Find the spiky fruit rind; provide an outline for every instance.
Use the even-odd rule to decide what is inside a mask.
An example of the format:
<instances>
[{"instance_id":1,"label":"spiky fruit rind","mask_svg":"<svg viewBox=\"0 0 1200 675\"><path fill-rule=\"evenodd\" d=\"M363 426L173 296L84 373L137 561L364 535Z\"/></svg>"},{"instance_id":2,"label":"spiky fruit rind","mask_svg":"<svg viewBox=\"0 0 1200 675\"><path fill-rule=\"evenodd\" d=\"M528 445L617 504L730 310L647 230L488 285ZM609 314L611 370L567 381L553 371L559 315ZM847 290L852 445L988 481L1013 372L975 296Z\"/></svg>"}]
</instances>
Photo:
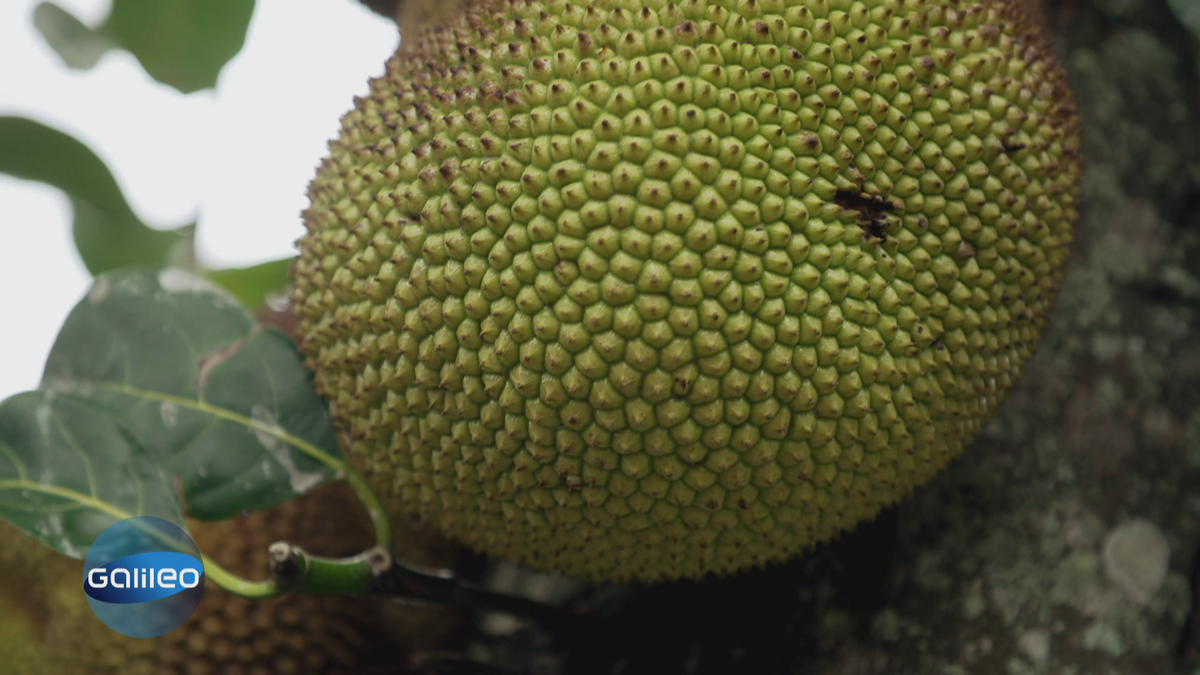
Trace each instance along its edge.
<instances>
[{"instance_id":1,"label":"spiky fruit rind","mask_svg":"<svg viewBox=\"0 0 1200 675\"><path fill-rule=\"evenodd\" d=\"M660 580L728 572L782 559L866 520L932 477L976 434L1029 357L1061 278L1076 212L1077 136L1070 95L1039 24L1023 0L554 0L546 2L497 0L475 6L459 20L409 37L345 122L313 184L294 276L302 345L359 465L409 509L481 551L596 580Z\"/></svg>"}]
</instances>

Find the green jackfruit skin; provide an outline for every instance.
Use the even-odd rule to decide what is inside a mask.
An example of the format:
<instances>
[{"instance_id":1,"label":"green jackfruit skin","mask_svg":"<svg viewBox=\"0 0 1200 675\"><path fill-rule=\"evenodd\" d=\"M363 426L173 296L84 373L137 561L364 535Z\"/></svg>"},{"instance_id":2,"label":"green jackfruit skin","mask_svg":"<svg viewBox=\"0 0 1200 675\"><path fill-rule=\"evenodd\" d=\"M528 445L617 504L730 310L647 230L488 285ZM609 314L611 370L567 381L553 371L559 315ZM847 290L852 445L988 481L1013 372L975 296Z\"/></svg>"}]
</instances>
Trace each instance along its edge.
<instances>
[{"instance_id":1,"label":"green jackfruit skin","mask_svg":"<svg viewBox=\"0 0 1200 675\"><path fill-rule=\"evenodd\" d=\"M348 115L313 183L294 275L301 345L360 468L404 507L479 551L597 581L656 581L732 572L787 558L862 522L923 484L960 453L995 409L1030 356L1062 277L1077 211L1078 143L1073 103L1032 3L1019 0L498 0L473 6L461 19L409 37Z\"/></svg>"},{"instance_id":2,"label":"green jackfruit skin","mask_svg":"<svg viewBox=\"0 0 1200 675\"><path fill-rule=\"evenodd\" d=\"M159 638L143 639L125 637L104 625L89 608L82 586L83 562L59 554L0 520L0 650L0 672L10 675L269 675L305 674L390 675L409 672L404 659L416 649L435 649L446 640L452 626L450 614L360 599L296 593L261 602L237 598L209 583L196 613L181 627ZM285 540L322 554L344 556L357 554L372 545L373 531L364 509L345 483L334 483L271 510L220 523L188 523L198 547L234 573L247 578L263 578L268 567L266 551L271 542ZM404 559L425 564L444 563L451 550L438 538L399 523L398 536L405 541Z\"/></svg>"}]
</instances>

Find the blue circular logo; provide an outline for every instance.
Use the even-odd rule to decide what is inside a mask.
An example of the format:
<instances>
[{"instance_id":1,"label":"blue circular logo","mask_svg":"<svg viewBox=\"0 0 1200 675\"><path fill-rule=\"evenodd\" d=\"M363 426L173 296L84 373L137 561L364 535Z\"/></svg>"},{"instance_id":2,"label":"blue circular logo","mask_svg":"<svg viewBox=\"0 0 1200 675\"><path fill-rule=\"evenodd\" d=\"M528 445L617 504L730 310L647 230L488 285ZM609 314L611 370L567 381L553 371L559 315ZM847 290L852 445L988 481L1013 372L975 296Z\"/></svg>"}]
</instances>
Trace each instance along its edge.
<instances>
[{"instance_id":1,"label":"blue circular logo","mask_svg":"<svg viewBox=\"0 0 1200 675\"><path fill-rule=\"evenodd\" d=\"M85 559L83 578L85 594L94 613L109 627L127 636L143 638L157 637L178 628L193 614L201 599L204 582L204 570L200 552L188 534L171 522L156 517L138 516L117 522L105 530L91 546Z\"/></svg>"}]
</instances>

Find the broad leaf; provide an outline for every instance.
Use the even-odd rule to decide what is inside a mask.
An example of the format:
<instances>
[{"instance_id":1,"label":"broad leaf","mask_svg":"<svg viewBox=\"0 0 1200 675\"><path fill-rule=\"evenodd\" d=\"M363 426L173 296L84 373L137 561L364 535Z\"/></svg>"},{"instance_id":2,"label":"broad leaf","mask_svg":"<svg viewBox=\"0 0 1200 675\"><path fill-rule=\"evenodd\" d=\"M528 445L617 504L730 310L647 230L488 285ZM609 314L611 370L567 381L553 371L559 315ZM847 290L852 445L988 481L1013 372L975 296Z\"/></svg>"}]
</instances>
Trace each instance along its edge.
<instances>
[{"instance_id":1,"label":"broad leaf","mask_svg":"<svg viewBox=\"0 0 1200 675\"><path fill-rule=\"evenodd\" d=\"M186 93L214 87L221 70L242 48L254 6L254 0L114 0L112 11L104 27L117 43L132 53L151 77Z\"/></svg>"},{"instance_id":2,"label":"broad leaf","mask_svg":"<svg viewBox=\"0 0 1200 675\"><path fill-rule=\"evenodd\" d=\"M311 376L291 342L280 333L258 326L237 300L202 278L173 269L160 271L124 270L102 275L68 317L52 349L44 373L41 389L85 396L119 412L125 424L180 482L188 515L202 519L222 520L246 510L271 507L336 476L344 464L324 403L310 385Z\"/></svg>"},{"instance_id":3,"label":"broad leaf","mask_svg":"<svg viewBox=\"0 0 1200 675\"><path fill-rule=\"evenodd\" d=\"M67 193L74 209L73 234L78 251L87 269L95 275L124 266L139 265L162 266L185 263L190 259L194 226L189 225L170 231L153 230L140 220L128 204L112 174L102 160L86 146L67 134L26 118L0 116L0 171L19 178L47 183Z\"/></svg>"},{"instance_id":4,"label":"broad leaf","mask_svg":"<svg viewBox=\"0 0 1200 675\"><path fill-rule=\"evenodd\" d=\"M49 2L42 2L35 9L33 15L34 26L40 31L46 41L59 55L69 68L85 70L92 68L106 52L114 46L108 35L93 30L84 24L76 17L57 5Z\"/></svg>"},{"instance_id":5,"label":"broad leaf","mask_svg":"<svg viewBox=\"0 0 1200 675\"><path fill-rule=\"evenodd\" d=\"M268 262L244 268L230 268L205 272L205 276L231 293L247 308L256 309L264 305L268 294L282 290L289 282L288 272L294 259L289 258Z\"/></svg>"},{"instance_id":6,"label":"broad leaf","mask_svg":"<svg viewBox=\"0 0 1200 675\"><path fill-rule=\"evenodd\" d=\"M136 57L150 76L185 93L214 87L220 72L227 62L242 49L255 0L113 0L111 13L104 24L93 30L56 5L42 3L35 11L35 25L69 67L85 69L92 67L103 52L105 45L126 49Z\"/></svg>"},{"instance_id":7,"label":"broad leaf","mask_svg":"<svg viewBox=\"0 0 1200 675\"><path fill-rule=\"evenodd\" d=\"M117 413L85 397L46 390L22 393L0 403L0 515L43 543L71 557L82 558L97 536L112 523L133 515L152 515L184 526L178 498L162 466L125 425Z\"/></svg>"}]
</instances>

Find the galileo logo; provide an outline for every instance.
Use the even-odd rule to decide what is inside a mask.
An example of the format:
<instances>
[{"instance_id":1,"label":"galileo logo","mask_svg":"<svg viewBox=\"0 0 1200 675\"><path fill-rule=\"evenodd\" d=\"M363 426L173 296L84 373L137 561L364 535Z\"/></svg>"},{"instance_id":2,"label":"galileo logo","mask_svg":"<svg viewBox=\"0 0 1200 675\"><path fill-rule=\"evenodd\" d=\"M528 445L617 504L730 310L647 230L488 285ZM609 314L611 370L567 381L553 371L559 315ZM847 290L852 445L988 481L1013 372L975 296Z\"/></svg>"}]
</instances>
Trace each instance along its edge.
<instances>
[{"instance_id":1,"label":"galileo logo","mask_svg":"<svg viewBox=\"0 0 1200 675\"><path fill-rule=\"evenodd\" d=\"M88 571L85 583L85 591L89 597L108 603L127 604L148 602L171 596L190 588L196 588L200 583L202 563L188 554L167 552L134 554Z\"/></svg>"},{"instance_id":2,"label":"galileo logo","mask_svg":"<svg viewBox=\"0 0 1200 675\"><path fill-rule=\"evenodd\" d=\"M192 615L202 596L204 573L200 553L191 539L182 529L163 519L140 516L120 521L105 530L89 549L84 566L84 590L90 605L98 617L112 629L131 637L155 637L169 632L180 626Z\"/></svg>"}]
</instances>

